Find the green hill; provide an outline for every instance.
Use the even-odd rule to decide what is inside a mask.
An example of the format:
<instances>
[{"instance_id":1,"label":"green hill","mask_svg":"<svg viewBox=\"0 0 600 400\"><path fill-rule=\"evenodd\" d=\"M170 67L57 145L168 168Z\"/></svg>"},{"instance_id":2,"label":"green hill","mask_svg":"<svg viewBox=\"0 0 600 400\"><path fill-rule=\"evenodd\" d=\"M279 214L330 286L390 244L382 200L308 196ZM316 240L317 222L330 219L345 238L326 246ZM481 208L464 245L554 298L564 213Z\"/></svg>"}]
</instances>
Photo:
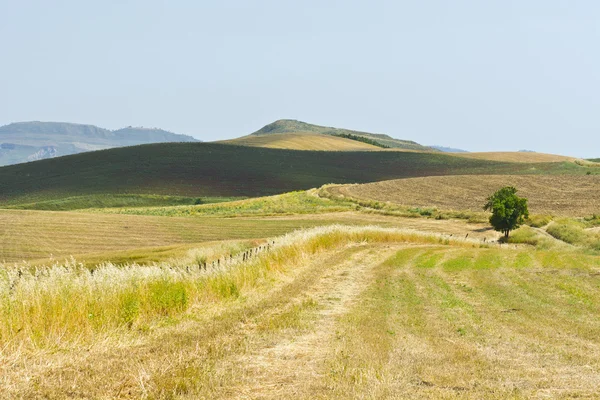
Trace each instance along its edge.
<instances>
[{"instance_id":1,"label":"green hill","mask_svg":"<svg viewBox=\"0 0 600 400\"><path fill-rule=\"evenodd\" d=\"M14 164L102 149L151 143L174 142L193 142L198 141L190 136L181 135L155 128L136 128L130 127L113 131L90 125L54 122L43 122L36 121L14 123L0 127L0 166Z\"/></svg>"},{"instance_id":2,"label":"green hill","mask_svg":"<svg viewBox=\"0 0 600 400\"><path fill-rule=\"evenodd\" d=\"M393 148L397 148L410 150L429 151L438 151L429 147L421 145L413 141L396 139L384 134L379 134L315 125L300 121L283 119L274 122L265 126L251 135L265 135L277 133L317 133L329 135L346 137L357 136L372 140L379 144Z\"/></svg>"},{"instance_id":3,"label":"green hill","mask_svg":"<svg viewBox=\"0 0 600 400\"><path fill-rule=\"evenodd\" d=\"M210 143L169 143L127 147L79 154L0 168L0 203L5 205L62 199L75 196L118 194L148 194L196 197L249 197L275 194L321 186L327 183L359 183L410 177L462 174L574 173L583 174L590 169L570 162L526 164L463 158L439 153L357 151L353 152L300 151L249 147Z\"/></svg>"}]
</instances>

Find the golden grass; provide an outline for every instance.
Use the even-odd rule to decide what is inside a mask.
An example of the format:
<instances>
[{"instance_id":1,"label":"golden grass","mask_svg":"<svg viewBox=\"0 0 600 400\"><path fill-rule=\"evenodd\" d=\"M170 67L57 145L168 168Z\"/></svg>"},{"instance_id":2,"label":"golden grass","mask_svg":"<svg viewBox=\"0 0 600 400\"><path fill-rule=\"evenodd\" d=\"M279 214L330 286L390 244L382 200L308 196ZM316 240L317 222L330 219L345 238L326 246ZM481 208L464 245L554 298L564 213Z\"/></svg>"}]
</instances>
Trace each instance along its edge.
<instances>
[{"instance_id":1,"label":"golden grass","mask_svg":"<svg viewBox=\"0 0 600 400\"><path fill-rule=\"evenodd\" d=\"M220 143L232 144L255 147L261 147L281 149L302 150L344 151L383 150L376 146L358 141L329 135L312 133L305 133L288 133L261 135L250 135L235 139L219 142Z\"/></svg>"},{"instance_id":2,"label":"golden grass","mask_svg":"<svg viewBox=\"0 0 600 400\"><path fill-rule=\"evenodd\" d=\"M551 154L532 152L474 152L470 153L448 153L459 157L484 160L509 162L528 163L560 162L578 160L575 158L566 156Z\"/></svg>"},{"instance_id":3,"label":"golden grass","mask_svg":"<svg viewBox=\"0 0 600 400\"><path fill-rule=\"evenodd\" d=\"M600 213L600 198L597 191L600 186L600 176L562 176L518 175L514 176L498 175L470 175L468 176L447 176L403 179L356 185L348 185L327 188L332 192L354 198L389 202L412 207L433 207L445 210L458 210L481 211L486 198L492 193L503 186L512 185L518 189L518 195L529 199L529 211L533 214L548 214L560 216L582 217Z\"/></svg>"},{"instance_id":4,"label":"golden grass","mask_svg":"<svg viewBox=\"0 0 600 400\"><path fill-rule=\"evenodd\" d=\"M2 288L2 337L0 341L0 397L9 398L403 398L551 398L594 397L600 389L600 309L600 258L580 254L482 246L479 241L449 240L445 237L377 227L351 228L338 226L291 234L248 262L237 262L211 272L186 271L184 259L182 265L118 268L108 265L87 276L75 266L51 268L42 278L25 274L7 296Z\"/></svg>"}]
</instances>

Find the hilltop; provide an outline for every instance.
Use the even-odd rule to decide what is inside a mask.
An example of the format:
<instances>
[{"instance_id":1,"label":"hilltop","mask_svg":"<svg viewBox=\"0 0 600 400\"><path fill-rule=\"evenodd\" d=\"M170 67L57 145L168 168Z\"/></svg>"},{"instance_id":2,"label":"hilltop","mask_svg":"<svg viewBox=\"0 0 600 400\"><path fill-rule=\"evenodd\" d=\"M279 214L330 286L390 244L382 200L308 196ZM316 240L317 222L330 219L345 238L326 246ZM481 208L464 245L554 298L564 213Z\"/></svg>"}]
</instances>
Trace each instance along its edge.
<instances>
[{"instance_id":1,"label":"hilltop","mask_svg":"<svg viewBox=\"0 0 600 400\"><path fill-rule=\"evenodd\" d=\"M190 136L177 134L156 128L129 127L113 131L92 125L57 122L45 122L33 121L13 123L0 127L0 166L20 163L102 149L151 143L174 142L196 142L197 140Z\"/></svg>"},{"instance_id":2,"label":"hilltop","mask_svg":"<svg viewBox=\"0 0 600 400\"><path fill-rule=\"evenodd\" d=\"M421 145L413 141L397 139L385 134L372 133L338 128L321 126L295 120L283 119L267 125L250 135L255 136L277 134L286 134L293 133L295 134L308 133L344 137L357 137L369 139L374 141L381 145L389 147L409 150L430 151L437 151L429 147Z\"/></svg>"},{"instance_id":3,"label":"hilltop","mask_svg":"<svg viewBox=\"0 0 600 400\"><path fill-rule=\"evenodd\" d=\"M254 197L312 188L329 183L361 183L402 178L441 175L531 173L544 174L569 173L584 174L591 169L571 162L526 164L463 158L448 154L398 151L358 151L350 152L298 151L239 146L211 143L170 143L142 145L90 152L0 168L0 204L16 204L94 194L150 194L176 196L197 196Z\"/></svg>"}]
</instances>

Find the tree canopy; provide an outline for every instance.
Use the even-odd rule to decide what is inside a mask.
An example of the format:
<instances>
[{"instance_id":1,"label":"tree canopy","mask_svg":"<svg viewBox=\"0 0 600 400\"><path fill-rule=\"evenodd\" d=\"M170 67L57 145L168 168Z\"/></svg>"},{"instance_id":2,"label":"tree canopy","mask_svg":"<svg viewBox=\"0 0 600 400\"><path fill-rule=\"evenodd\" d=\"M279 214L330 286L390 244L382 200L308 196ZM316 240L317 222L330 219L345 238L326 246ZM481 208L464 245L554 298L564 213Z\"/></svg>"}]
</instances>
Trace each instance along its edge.
<instances>
[{"instance_id":1,"label":"tree canopy","mask_svg":"<svg viewBox=\"0 0 600 400\"><path fill-rule=\"evenodd\" d=\"M487 198L487 202L484 206L484 210L488 210L492 212L489 221L496 231L502 232L505 238L508 238L510 231L519 227L529 215L526 198L521 198L516 195L517 189L511 186L507 186L500 189Z\"/></svg>"}]
</instances>

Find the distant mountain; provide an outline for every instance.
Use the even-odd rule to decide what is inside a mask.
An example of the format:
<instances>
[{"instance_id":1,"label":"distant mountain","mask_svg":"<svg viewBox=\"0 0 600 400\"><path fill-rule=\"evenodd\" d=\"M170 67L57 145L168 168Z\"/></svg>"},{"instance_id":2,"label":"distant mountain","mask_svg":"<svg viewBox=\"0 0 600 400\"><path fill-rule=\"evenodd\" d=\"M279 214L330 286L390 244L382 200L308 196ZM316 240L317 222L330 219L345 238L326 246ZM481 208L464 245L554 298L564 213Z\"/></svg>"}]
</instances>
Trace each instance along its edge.
<instances>
[{"instance_id":1,"label":"distant mountain","mask_svg":"<svg viewBox=\"0 0 600 400\"><path fill-rule=\"evenodd\" d=\"M90 125L68 123L32 121L14 123L0 127L0 166L13 164L96 150L150 143L181 142L199 142L194 137L178 134L155 128L145 128L129 127L113 131Z\"/></svg>"},{"instance_id":2,"label":"distant mountain","mask_svg":"<svg viewBox=\"0 0 600 400\"><path fill-rule=\"evenodd\" d=\"M394 148L398 148L411 150L432 151L433 149L429 147L421 145L413 141L397 139L385 134L380 134L344 129L315 125L300 121L294 120L282 119L267 125L251 135L263 135L287 133L306 133L332 135L332 136L349 135L358 136L374 140L380 144Z\"/></svg>"},{"instance_id":3,"label":"distant mountain","mask_svg":"<svg viewBox=\"0 0 600 400\"><path fill-rule=\"evenodd\" d=\"M442 152L455 153L468 153L468 151L461 149L454 148L441 146L433 145L428 147L438 150Z\"/></svg>"}]
</instances>

